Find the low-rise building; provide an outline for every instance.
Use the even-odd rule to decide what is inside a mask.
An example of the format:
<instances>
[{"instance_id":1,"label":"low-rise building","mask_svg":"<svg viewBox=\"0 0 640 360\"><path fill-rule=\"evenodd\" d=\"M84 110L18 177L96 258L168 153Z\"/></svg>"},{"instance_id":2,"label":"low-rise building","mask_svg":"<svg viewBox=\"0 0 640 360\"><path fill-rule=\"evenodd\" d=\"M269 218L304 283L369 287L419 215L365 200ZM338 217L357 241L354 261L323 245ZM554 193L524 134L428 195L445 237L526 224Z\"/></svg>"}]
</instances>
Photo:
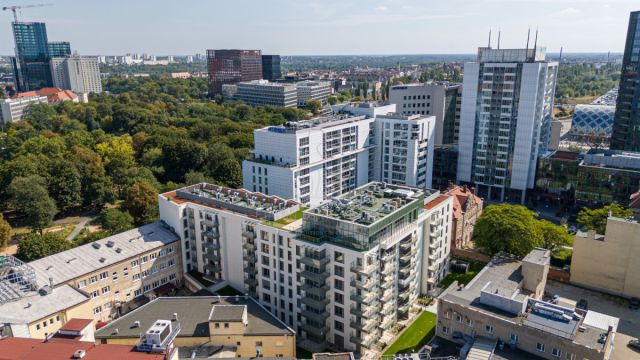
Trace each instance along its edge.
<instances>
[{"instance_id":1,"label":"low-rise building","mask_svg":"<svg viewBox=\"0 0 640 360\"><path fill-rule=\"evenodd\" d=\"M236 85L237 90L234 98L242 101L249 105L258 106L291 107L296 107L298 103L298 99L296 86L292 84L280 83L272 83L267 80L255 80L247 82L241 82Z\"/></svg>"},{"instance_id":2,"label":"low-rise building","mask_svg":"<svg viewBox=\"0 0 640 360\"><path fill-rule=\"evenodd\" d=\"M571 282L581 286L624 297L640 297L640 264L637 260L640 255L640 244L637 237L640 232L640 223L634 220L608 217L605 234L598 234L594 231L583 232L579 231L574 238L573 251L571 262Z\"/></svg>"},{"instance_id":3,"label":"low-rise building","mask_svg":"<svg viewBox=\"0 0 640 360\"><path fill-rule=\"evenodd\" d=\"M451 239L452 241L452 248L466 248L472 240L474 227L476 222L482 214L483 206L483 199L474 194L473 191L466 186L456 186L451 184L445 194L453 198L453 222Z\"/></svg>"},{"instance_id":4,"label":"low-rise building","mask_svg":"<svg viewBox=\"0 0 640 360\"><path fill-rule=\"evenodd\" d=\"M550 260L550 250L535 249L521 260L509 255L498 255L470 282L465 287L455 282L439 296L436 332L437 336L462 344L482 343L490 353L499 341L510 346L548 360L565 359L575 360L579 359L602 360L610 358L619 319L589 310L588 311L549 302L543 300Z\"/></svg>"},{"instance_id":5,"label":"low-rise building","mask_svg":"<svg viewBox=\"0 0 640 360\"><path fill-rule=\"evenodd\" d=\"M308 101L313 100L317 100L321 102L326 101L331 94L332 90L331 82L327 81L315 81L307 80L307 81L296 82L298 107L305 107Z\"/></svg>"},{"instance_id":6,"label":"low-rise building","mask_svg":"<svg viewBox=\"0 0 640 360\"><path fill-rule=\"evenodd\" d=\"M343 104L333 105L332 108L333 113L337 115L344 113L349 114L353 116L366 116L369 118L376 118L374 117L385 115L396 112L396 104L383 104L376 102L364 102L362 103L347 103Z\"/></svg>"},{"instance_id":7,"label":"low-rise building","mask_svg":"<svg viewBox=\"0 0 640 360\"><path fill-rule=\"evenodd\" d=\"M630 196L640 188L640 153L627 152L612 150L593 149L584 155L578 167L575 201L577 205L596 207L613 203L627 204Z\"/></svg>"},{"instance_id":8,"label":"low-rise building","mask_svg":"<svg viewBox=\"0 0 640 360\"><path fill-rule=\"evenodd\" d=\"M139 343L141 330L149 328L160 323L168 322L173 328L179 330L173 341L174 347L218 346L233 354L228 354L230 358L279 357L294 357L296 348L296 335L295 331L273 316L253 299L247 296L220 297L216 296L193 296L189 297L161 297L115 320L95 332L96 343L134 346Z\"/></svg>"},{"instance_id":9,"label":"low-rise building","mask_svg":"<svg viewBox=\"0 0 640 360\"><path fill-rule=\"evenodd\" d=\"M0 102L0 121L5 125L8 123L21 120L28 114L28 109L30 105L35 104L42 103L46 104L48 101L46 96L33 95L35 96L29 96L13 99L5 99Z\"/></svg>"}]
</instances>

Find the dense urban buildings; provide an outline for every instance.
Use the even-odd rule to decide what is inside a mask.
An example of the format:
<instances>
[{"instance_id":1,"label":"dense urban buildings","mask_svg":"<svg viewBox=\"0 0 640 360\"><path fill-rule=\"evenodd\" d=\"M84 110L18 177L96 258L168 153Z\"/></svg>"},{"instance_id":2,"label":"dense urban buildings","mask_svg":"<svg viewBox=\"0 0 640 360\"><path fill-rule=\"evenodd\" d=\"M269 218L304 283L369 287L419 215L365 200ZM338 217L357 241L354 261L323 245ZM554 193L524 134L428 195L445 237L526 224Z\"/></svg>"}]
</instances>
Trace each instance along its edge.
<instances>
[{"instance_id":1,"label":"dense urban buildings","mask_svg":"<svg viewBox=\"0 0 640 360\"><path fill-rule=\"evenodd\" d=\"M297 90L295 84L279 83L273 83L266 80L254 80L247 82L241 82L236 85L236 90L233 99L241 100L247 104L255 106L297 107L298 102Z\"/></svg>"},{"instance_id":2,"label":"dense urban buildings","mask_svg":"<svg viewBox=\"0 0 640 360\"><path fill-rule=\"evenodd\" d=\"M262 55L262 78L266 80L273 81L282 78L280 55Z\"/></svg>"},{"instance_id":3,"label":"dense urban buildings","mask_svg":"<svg viewBox=\"0 0 640 360\"><path fill-rule=\"evenodd\" d=\"M482 214L483 206L483 200L473 193L473 189L470 189L466 186L457 186L450 184L445 194L453 198L453 217L451 241L452 241L451 248L467 248L473 238L473 230L476 222Z\"/></svg>"},{"instance_id":4,"label":"dense urban buildings","mask_svg":"<svg viewBox=\"0 0 640 360\"><path fill-rule=\"evenodd\" d=\"M296 334L293 330L273 316L251 297L244 296L221 297L217 296L192 296L188 297L160 297L121 317L96 331L95 335L96 341L105 344L113 344L134 346L139 344L141 330L152 327L159 322L168 321L174 328L179 326L172 343L175 347L191 349L207 347L211 350L225 346L225 352L218 351L218 358L252 358L256 357L277 358L284 357L291 358L295 357Z\"/></svg>"},{"instance_id":5,"label":"dense urban buildings","mask_svg":"<svg viewBox=\"0 0 640 360\"><path fill-rule=\"evenodd\" d=\"M298 93L298 107L305 107L308 101L313 100L317 100L323 103L331 94L332 89L331 82L325 81L315 81L307 80L305 81L297 82L296 85Z\"/></svg>"},{"instance_id":6,"label":"dense urban buildings","mask_svg":"<svg viewBox=\"0 0 640 360\"><path fill-rule=\"evenodd\" d=\"M479 195L485 199L524 203L527 190L534 187L536 163L538 154L547 149L549 137L558 63L545 60L545 48L523 49L493 49L489 47L478 49L478 62L465 63L459 142L459 154L457 170L457 181L474 185Z\"/></svg>"},{"instance_id":7,"label":"dense urban buildings","mask_svg":"<svg viewBox=\"0 0 640 360\"><path fill-rule=\"evenodd\" d=\"M396 105L398 112L407 115L432 115L436 117L435 130L435 145L449 144L453 144L458 142L460 120L460 111L462 91L462 86L459 84L451 84L447 82L440 82L431 84L415 84L395 85L390 88L389 93L389 102Z\"/></svg>"},{"instance_id":8,"label":"dense urban buildings","mask_svg":"<svg viewBox=\"0 0 640 360\"><path fill-rule=\"evenodd\" d=\"M55 57L51 58L50 62L53 86L74 91L72 92L83 94L94 93L98 94L102 92L102 86L98 59L94 57L87 57L73 56L71 57Z\"/></svg>"},{"instance_id":9,"label":"dense urban buildings","mask_svg":"<svg viewBox=\"0 0 640 360\"><path fill-rule=\"evenodd\" d=\"M222 95L222 85L227 84L236 84L239 82L257 80L262 79L262 58L260 50L207 50L207 62L209 78L209 96Z\"/></svg>"},{"instance_id":10,"label":"dense urban buildings","mask_svg":"<svg viewBox=\"0 0 640 360\"><path fill-rule=\"evenodd\" d=\"M584 287L627 298L640 297L640 265L637 260L640 253L640 248L637 240L640 229L640 223L634 220L618 218L610 216L607 220L605 234L598 234L593 230L586 232L578 232L575 236L571 261L571 282Z\"/></svg>"},{"instance_id":11,"label":"dense urban buildings","mask_svg":"<svg viewBox=\"0 0 640 360\"><path fill-rule=\"evenodd\" d=\"M12 22L16 54L13 60L15 83L18 91L24 91L37 90L41 88L53 86L50 65L50 59L53 57L59 57L68 56L72 53L68 42L49 42L47 37L46 24L38 22Z\"/></svg>"},{"instance_id":12,"label":"dense urban buildings","mask_svg":"<svg viewBox=\"0 0 640 360\"><path fill-rule=\"evenodd\" d=\"M630 14L629 24L628 28L619 87L616 109L615 118L611 140L611 149L617 150L636 151L640 152L640 108L638 105L640 102L640 11L635 11Z\"/></svg>"},{"instance_id":13,"label":"dense urban buildings","mask_svg":"<svg viewBox=\"0 0 640 360\"><path fill-rule=\"evenodd\" d=\"M254 130L254 141L253 158L243 161L243 187L250 191L259 192L269 195L276 195L284 199L292 199L301 203L315 205L345 193L365 184L373 179L373 170L370 166L375 148L370 133L373 129L373 120L364 117L337 116L287 123L280 126L273 126Z\"/></svg>"},{"instance_id":14,"label":"dense urban buildings","mask_svg":"<svg viewBox=\"0 0 640 360\"><path fill-rule=\"evenodd\" d=\"M578 168L577 181L575 192L575 200L577 205L584 205L594 207L615 203L626 205L629 201L629 196L640 189L640 154L636 153L607 150L592 149L588 153L584 154Z\"/></svg>"},{"instance_id":15,"label":"dense urban buildings","mask_svg":"<svg viewBox=\"0 0 640 360\"><path fill-rule=\"evenodd\" d=\"M163 286L180 283L182 276L182 267L179 237L168 229L161 222L156 222L65 251L25 264L16 259L5 260L2 264L3 271L0 277L0 323L10 327L13 334L18 334L22 337L43 338L58 330L63 323L75 317L92 319L95 323L110 320L137 307L141 301L154 294L160 294Z\"/></svg>"},{"instance_id":16,"label":"dense urban buildings","mask_svg":"<svg viewBox=\"0 0 640 360\"><path fill-rule=\"evenodd\" d=\"M425 189L432 187L432 173L434 138L434 130L436 126L436 116L414 115L388 114L376 117L374 122L376 151L372 165L374 174L374 179L392 184L409 185Z\"/></svg>"},{"instance_id":17,"label":"dense urban buildings","mask_svg":"<svg viewBox=\"0 0 640 360\"><path fill-rule=\"evenodd\" d=\"M275 316L295 329L304 347L321 351L327 346L365 353L370 351L383 334L399 321L407 320L410 304L421 294L427 294L447 275L450 249L453 199L438 192L382 183L370 183L306 211L299 203L241 189L237 190L209 184L198 184L160 195L160 216L183 240L185 271L201 271L206 278L218 285L228 284L250 295Z\"/></svg>"},{"instance_id":18,"label":"dense urban buildings","mask_svg":"<svg viewBox=\"0 0 640 360\"><path fill-rule=\"evenodd\" d=\"M455 282L439 296L436 332L437 336L457 343L470 345L469 355L487 345L489 349L494 349L499 340L512 348L549 360L562 359L581 359L604 360L610 358L619 319L589 310L576 308L576 304L562 301L545 301L544 296L549 268L551 254L549 250L536 248L521 260L505 254L499 254L470 282L464 287Z\"/></svg>"},{"instance_id":19,"label":"dense urban buildings","mask_svg":"<svg viewBox=\"0 0 640 360\"><path fill-rule=\"evenodd\" d=\"M559 150L541 154L538 159L538 163L536 170L535 191L532 195L536 200L554 203L561 206L563 210L574 206L575 194L577 183L578 169L582 158L579 153Z\"/></svg>"}]
</instances>

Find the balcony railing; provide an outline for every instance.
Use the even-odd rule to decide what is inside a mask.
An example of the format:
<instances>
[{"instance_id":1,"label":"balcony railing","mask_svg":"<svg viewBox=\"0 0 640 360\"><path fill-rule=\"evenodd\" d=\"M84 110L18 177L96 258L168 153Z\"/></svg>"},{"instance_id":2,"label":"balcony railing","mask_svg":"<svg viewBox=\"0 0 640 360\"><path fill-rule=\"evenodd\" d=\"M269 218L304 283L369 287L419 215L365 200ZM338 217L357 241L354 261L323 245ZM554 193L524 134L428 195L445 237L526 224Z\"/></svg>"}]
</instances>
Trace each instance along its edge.
<instances>
[{"instance_id":1,"label":"balcony railing","mask_svg":"<svg viewBox=\"0 0 640 360\"><path fill-rule=\"evenodd\" d=\"M324 283L327 278L330 275L326 272L323 272L319 273L313 272L306 270L305 270L301 272L301 276L314 282L319 283Z\"/></svg>"}]
</instances>

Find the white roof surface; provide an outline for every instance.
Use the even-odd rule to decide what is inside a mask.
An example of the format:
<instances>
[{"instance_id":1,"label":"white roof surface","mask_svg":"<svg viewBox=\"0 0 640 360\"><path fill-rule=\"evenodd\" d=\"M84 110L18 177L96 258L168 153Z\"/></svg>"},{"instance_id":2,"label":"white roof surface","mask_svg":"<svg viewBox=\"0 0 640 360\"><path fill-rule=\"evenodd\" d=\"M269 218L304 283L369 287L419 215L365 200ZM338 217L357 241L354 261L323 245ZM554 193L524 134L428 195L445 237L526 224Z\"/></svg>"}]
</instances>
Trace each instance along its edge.
<instances>
[{"instance_id":1,"label":"white roof surface","mask_svg":"<svg viewBox=\"0 0 640 360\"><path fill-rule=\"evenodd\" d=\"M616 333L618 327L619 319L615 317L593 311L589 310L584 318L583 325L594 327L602 330L607 331L609 326L612 326L612 330Z\"/></svg>"},{"instance_id":2,"label":"white roof surface","mask_svg":"<svg viewBox=\"0 0 640 360\"><path fill-rule=\"evenodd\" d=\"M49 285L49 277L53 278L54 286L109 266L179 240L178 236L163 226L162 222L155 222L84 245L33 261L28 264L35 269L39 286ZM100 244L99 249L93 244Z\"/></svg>"},{"instance_id":3,"label":"white roof surface","mask_svg":"<svg viewBox=\"0 0 640 360\"><path fill-rule=\"evenodd\" d=\"M33 296L26 296L18 300L5 303L0 306L0 323L27 324L51 315L81 303L89 298L68 285L55 287L49 295L43 295L38 292L33 292Z\"/></svg>"}]
</instances>

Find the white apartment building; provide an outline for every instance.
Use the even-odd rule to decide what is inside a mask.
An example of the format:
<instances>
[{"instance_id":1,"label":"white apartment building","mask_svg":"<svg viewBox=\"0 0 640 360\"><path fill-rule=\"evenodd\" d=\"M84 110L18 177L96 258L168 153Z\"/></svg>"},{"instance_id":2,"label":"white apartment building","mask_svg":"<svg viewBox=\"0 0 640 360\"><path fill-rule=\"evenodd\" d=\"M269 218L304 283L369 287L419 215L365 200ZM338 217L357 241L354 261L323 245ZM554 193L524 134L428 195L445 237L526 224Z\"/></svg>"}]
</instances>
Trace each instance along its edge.
<instances>
[{"instance_id":1,"label":"white apartment building","mask_svg":"<svg viewBox=\"0 0 640 360\"><path fill-rule=\"evenodd\" d=\"M97 57L89 57L74 56L70 57L55 57L50 60L50 64L54 86L63 89L67 89L77 93L95 93L97 94L102 92L102 88L99 65L99 61Z\"/></svg>"},{"instance_id":2,"label":"white apartment building","mask_svg":"<svg viewBox=\"0 0 640 360\"><path fill-rule=\"evenodd\" d=\"M389 93L389 102L396 105L397 112L406 115L436 116L435 131L435 145L453 144L458 142L460 119L460 108L461 104L462 88L461 84L451 84L447 82L438 82L429 84L411 84L395 85L390 88Z\"/></svg>"},{"instance_id":3,"label":"white apartment building","mask_svg":"<svg viewBox=\"0 0 640 360\"><path fill-rule=\"evenodd\" d=\"M296 83L297 90L298 94L298 107L304 107L308 101L313 100L318 100L322 102L326 100L331 94L332 90L331 82L327 81L315 81L307 80Z\"/></svg>"},{"instance_id":4,"label":"white apartment building","mask_svg":"<svg viewBox=\"0 0 640 360\"><path fill-rule=\"evenodd\" d=\"M548 147L558 63L545 60L545 48L523 49L502 49L478 48L478 62L465 63L460 129L457 175L459 182L474 184L479 196L491 200L510 201L524 203L526 190L534 188L537 155Z\"/></svg>"},{"instance_id":5,"label":"white apartment building","mask_svg":"<svg viewBox=\"0 0 640 360\"><path fill-rule=\"evenodd\" d=\"M0 122L3 126L7 123L23 119L27 112L29 106L33 104L42 103L47 104L48 102L47 96L39 96L34 96L24 97L13 99L7 99L0 101Z\"/></svg>"},{"instance_id":6,"label":"white apartment building","mask_svg":"<svg viewBox=\"0 0 640 360\"><path fill-rule=\"evenodd\" d=\"M345 113L349 114L353 116L365 116L369 118L374 118L378 116L385 115L396 112L396 104L384 104L376 102L364 102L362 103L347 103L332 105L332 111L334 115Z\"/></svg>"},{"instance_id":7,"label":"white apartment building","mask_svg":"<svg viewBox=\"0 0 640 360\"><path fill-rule=\"evenodd\" d=\"M270 312L296 330L302 346L315 352L329 348L359 352L364 357L375 358L373 348L387 330L408 317L410 306L421 293L426 294L447 272L453 206L452 199L437 192L380 183L369 183L320 206L305 210L297 202L263 194L206 184L191 185L159 196L161 218L182 237L184 271L198 271L218 286L230 285L254 297Z\"/></svg>"},{"instance_id":8,"label":"white apartment building","mask_svg":"<svg viewBox=\"0 0 640 360\"><path fill-rule=\"evenodd\" d=\"M292 199L304 204L316 205L327 199L343 194L367 183L373 178L369 165L373 157L374 147L370 141L374 119L368 119L363 116L357 117L340 116L336 117L318 118L306 121L290 122L280 126L272 126L254 130L254 158L243 161L243 188L268 195L276 195L285 199Z\"/></svg>"},{"instance_id":9,"label":"white apartment building","mask_svg":"<svg viewBox=\"0 0 640 360\"><path fill-rule=\"evenodd\" d=\"M431 188L432 180L433 151L434 143L434 130L437 119L433 116L388 114L376 117L375 125L375 143L377 147L373 163L374 175L375 180L393 184L414 186L425 189Z\"/></svg>"},{"instance_id":10,"label":"white apartment building","mask_svg":"<svg viewBox=\"0 0 640 360\"><path fill-rule=\"evenodd\" d=\"M247 104L255 106L296 107L298 102L297 90L295 84L277 83L272 83L267 80L252 80L254 81L241 82L236 85L236 92L234 96L235 99L241 100Z\"/></svg>"}]
</instances>

